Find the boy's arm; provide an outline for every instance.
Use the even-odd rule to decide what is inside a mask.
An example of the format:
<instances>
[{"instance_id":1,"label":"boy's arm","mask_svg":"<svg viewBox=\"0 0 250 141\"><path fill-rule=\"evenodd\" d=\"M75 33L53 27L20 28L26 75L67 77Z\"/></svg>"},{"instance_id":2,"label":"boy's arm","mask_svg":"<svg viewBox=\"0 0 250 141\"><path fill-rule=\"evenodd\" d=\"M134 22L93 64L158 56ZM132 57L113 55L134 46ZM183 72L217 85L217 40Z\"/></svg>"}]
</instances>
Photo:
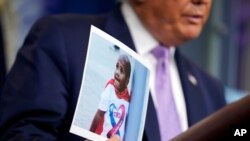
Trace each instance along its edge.
<instances>
[{"instance_id":1,"label":"boy's arm","mask_svg":"<svg viewBox=\"0 0 250 141\"><path fill-rule=\"evenodd\" d=\"M98 109L95 115L90 128L90 131L95 132L101 120L103 120L105 112Z\"/></svg>"}]
</instances>

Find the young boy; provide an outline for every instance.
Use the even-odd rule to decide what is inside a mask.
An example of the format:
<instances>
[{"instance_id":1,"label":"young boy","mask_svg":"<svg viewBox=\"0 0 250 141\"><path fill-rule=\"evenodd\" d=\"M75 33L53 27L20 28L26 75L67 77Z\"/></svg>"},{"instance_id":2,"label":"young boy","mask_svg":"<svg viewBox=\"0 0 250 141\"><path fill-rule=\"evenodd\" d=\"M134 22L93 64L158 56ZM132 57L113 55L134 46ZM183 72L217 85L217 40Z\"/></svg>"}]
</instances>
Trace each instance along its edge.
<instances>
[{"instance_id":1,"label":"young boy","mask_svg":"<svg viewBox=\"0 0 250 141\"><path fill-rule=\"evenodd\" d=\"M108 81L104 90L101 96L101 99L99 104L98 109L92 122L90 129L90 131L94 132L100 135L105 136L109 138L114 135L120 136L118 137L122 140L123 140L125 129L125 123L129 105L130 95L127 86L129 82L131 69L131 65L128 56L124 55L120 55L116 64L116 68L114 74L114 78Z\"/></svg>"}]
</instances>

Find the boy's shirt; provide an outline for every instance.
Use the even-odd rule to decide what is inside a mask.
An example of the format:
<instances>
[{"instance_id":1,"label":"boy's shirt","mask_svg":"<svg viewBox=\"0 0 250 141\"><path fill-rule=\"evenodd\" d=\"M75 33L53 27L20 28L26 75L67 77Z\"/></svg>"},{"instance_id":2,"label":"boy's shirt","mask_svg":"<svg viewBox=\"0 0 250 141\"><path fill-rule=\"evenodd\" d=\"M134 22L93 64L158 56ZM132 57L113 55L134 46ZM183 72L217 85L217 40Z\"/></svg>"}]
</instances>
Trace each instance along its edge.
<instances>
[{"instance_id":1,"label":"boy's shirt","mask_svg":"<svg viewBox=\"0 0 250 141\"><path fill-rule=\"evenodd\" d=\"M104 119L102 120L101 121L96 132L97 134L101 134L102 136L109 137L116 133L116 134L120 136L121 139L123 139L125 130L125 125L126 117L128 112L129 102L129 96L127 88L123 91L127 91L124 93L123 92L123 96L119 98L118 97L115 91L115 88L111 81L113 80L110 80L107 85L104 91L103 91L101 95L101 99L98 107L100 111L105 111Z\"/></svg>"}]
</instances>

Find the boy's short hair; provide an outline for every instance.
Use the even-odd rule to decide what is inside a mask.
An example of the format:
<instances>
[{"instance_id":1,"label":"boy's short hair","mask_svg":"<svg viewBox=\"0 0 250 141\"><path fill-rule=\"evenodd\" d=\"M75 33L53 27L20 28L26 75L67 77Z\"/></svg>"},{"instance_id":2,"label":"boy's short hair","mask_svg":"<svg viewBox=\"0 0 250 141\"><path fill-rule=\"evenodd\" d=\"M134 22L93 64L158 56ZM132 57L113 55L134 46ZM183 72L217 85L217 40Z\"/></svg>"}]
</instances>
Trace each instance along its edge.
<instances>
[{"instance_id":1,"label":"boy's short hair","mask_svg":"<svg viewBox=\"0 0 250 141\"><path fill-rule=\"evenodd\" d=\"M131 68L130 60L128 56L124 54L123 54L121 55L120 55L118 60L123 60L125 63L125 74L129 81L130 78Z\"/></svg>"}]
</instances>

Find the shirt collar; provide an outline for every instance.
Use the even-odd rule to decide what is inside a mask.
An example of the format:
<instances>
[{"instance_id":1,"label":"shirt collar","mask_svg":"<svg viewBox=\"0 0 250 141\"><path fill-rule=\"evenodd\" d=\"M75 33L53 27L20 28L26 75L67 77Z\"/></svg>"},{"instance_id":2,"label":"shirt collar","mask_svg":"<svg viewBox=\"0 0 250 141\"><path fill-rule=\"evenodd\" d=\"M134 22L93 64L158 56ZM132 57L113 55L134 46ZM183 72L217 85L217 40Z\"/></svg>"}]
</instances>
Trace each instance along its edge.
<instances>
[{"instance_id":1,"label":"shirt collar","mask_svg":"<svg viewBox=\"0 0 250 141\"><path fill-rule=\"evenodd\" d=\"M149 53L159 44L157 40L150 34L141 22L136 14L130 5L127 0L123 0L122 3L121 10L125 20L127 24L133 40L135 45L136 51L141 55L145 55ZM170 57L172 58L174 57L175 49L174 47L170 47Z\"/></svg>"}]
</instances>

